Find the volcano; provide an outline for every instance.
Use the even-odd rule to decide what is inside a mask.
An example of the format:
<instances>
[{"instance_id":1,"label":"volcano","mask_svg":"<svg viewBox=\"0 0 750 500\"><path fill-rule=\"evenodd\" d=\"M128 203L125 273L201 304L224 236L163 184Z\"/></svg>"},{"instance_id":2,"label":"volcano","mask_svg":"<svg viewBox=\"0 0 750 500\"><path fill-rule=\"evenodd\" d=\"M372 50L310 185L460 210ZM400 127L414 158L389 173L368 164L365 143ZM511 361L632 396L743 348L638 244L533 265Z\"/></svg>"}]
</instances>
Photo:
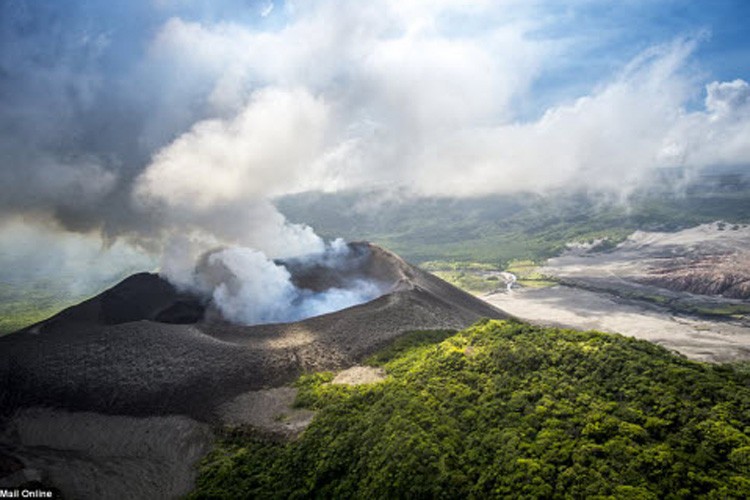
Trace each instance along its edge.
<instances>
[{"instance_id":1,"label":"volcano","mask_svg":"<svg viewBox=\"0 0 750 500\"><path fill-rule=\"evenodd\" d=\"M5 383L2 405L6 409L40 405L113 414L138 415L186 415L201 420L210 420L215 406L242 392L287 383L303 372L345 368L354 364L406 331L424 329L461 329L482 317L503 318L508 315L467 293L411 265L389 251L368 243L349 243L356 265L337 269L320 266L305 266L293 260L286 264L297 287L316 291L328 288L353 277L379 283L384 295L363 304L297 322L245 326L229 323L208 303L189 293L183 293L156 274L137 273L99 295L28 328L0 338L0 376Z\"/></svg>"},{"instance_id":2,"label":"volcano","mask_svg":"<svg viewBox=\"0 0 750 500\"><path fill-rule=\"evenodd\" d=\"M483 317L508 318L506 313L407 263L393 253L369 243L350 243L346 265L326 266L295 259L278 263L288 270L295 287L311 294L342 287L353 281L375 283L382 294L368 302L301 321L243 326L228 321L210 300L178 289L157 274L137 273L103 293L35 325L0 338L0 486L40 480L58 487L70 498L173 498L185 495L192 488L197 463L212 447L214 430L227 425L225 409L240 401L243 415L263 414L276 396L294 390L284 386L305 372L349 368L405 332L416 330L464 328ZM14 465L5 471L2 464Z\"/></svg>"}]
</instances>

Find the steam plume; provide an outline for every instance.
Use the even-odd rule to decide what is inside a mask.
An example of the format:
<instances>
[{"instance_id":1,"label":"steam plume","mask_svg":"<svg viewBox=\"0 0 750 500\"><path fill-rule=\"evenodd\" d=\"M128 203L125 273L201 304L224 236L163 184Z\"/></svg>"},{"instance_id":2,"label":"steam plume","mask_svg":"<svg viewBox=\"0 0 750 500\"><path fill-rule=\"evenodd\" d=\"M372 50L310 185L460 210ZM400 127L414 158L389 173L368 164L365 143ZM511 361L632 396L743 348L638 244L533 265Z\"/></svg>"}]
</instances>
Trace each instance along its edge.
<instances>
[{"instance_id":1,"label":"steam plume","mask_svg":"<svg viewBox=\"0 0 750 500\"><path fill-rule=\"evenodd\" d=\"M201 257L198 264L187 276L174 269L164 276L172 281L208 299L224 319L241 324L256 324L295 321L335 311L371 300L385 293L384 285L354 275L342 280L338 283L308 288L295 284L288 266L302 273L304 269L321 268L337 271L360 264L360 260L341 239L327 245L324 251L303 256L286 263L272 261L258 251L242 247L235 247L211 251ZM343 275L336 274L337 279Z\"/></svg>"}]
</instances>

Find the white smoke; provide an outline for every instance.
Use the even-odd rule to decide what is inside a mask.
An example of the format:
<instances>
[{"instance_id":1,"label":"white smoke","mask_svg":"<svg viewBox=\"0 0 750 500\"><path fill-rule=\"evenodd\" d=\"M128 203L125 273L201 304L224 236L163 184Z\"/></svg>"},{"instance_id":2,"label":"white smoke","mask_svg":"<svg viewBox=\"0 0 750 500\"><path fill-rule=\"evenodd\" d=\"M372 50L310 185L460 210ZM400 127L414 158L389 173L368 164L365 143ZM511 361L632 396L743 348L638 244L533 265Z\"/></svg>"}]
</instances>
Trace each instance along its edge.
<instances>
[{"instance_id":1,"label":"white smoke","mask_svg":"<svg viewBox=\"0 0 750 500\"><path fill-rule=\"evenodd\" d=\"M246 324L265 323L283 321L288 315L297 291L291 281L291 274L283 267L275 264L260 252L246 248L236 247L218 251L209 255L205 266L198 271L197 278L201 287L210 292L213 302L228 320Z\"/></svg>"},{"instance_id":2,"label":"white smoke","mask_svg":"<svg viewBox=\"0 0 750 500\"><path fill-rule=\"evenodd\" d=\"M353 276L332 286L314 289L296 285L289 267L305 270L320 268L336 273L356 267L360 261L340 238L327 245L323 251L307 255L285 262L275 262L259 251L244 247L225 248L204 254L190 272L186 274L186 255L179 255L180 245L175 245L169 250L178 252L165 260L176 265L162 269L162 275L178 287L188 289L204 297L220 312L222 317L230 322L247 325L295 321L336 311L372 300L386 292L384 285L361 277Z\"/></svg>"}]
</instances>

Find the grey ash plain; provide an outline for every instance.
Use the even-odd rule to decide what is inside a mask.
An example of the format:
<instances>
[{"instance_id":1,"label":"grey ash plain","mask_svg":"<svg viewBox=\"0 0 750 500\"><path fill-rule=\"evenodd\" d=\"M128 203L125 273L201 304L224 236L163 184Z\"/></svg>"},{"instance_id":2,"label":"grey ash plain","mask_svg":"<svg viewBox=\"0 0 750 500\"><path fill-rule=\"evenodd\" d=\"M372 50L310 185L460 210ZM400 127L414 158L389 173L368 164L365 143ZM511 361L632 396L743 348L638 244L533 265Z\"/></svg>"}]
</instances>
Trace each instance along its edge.
<instances>
[{"instance_id":1,"label":"grey ash plain","mask_svg":"<svg viewBox=\"0 0 750 500\"><path fill-rule=\"evenodd\" d=\"M726 362L750 360L750 303L747 298L750 285L750 227L716 222L672 233L638 231L612 251L598 252L583 248L573 248L562 256L551 259L538 271L558 282L557 286L546 288L516 288L510 293L496 293L483 297L490 303L524 320L543 325L618 333L654 342L697 361Z\"/></svg>"}]
</instances>

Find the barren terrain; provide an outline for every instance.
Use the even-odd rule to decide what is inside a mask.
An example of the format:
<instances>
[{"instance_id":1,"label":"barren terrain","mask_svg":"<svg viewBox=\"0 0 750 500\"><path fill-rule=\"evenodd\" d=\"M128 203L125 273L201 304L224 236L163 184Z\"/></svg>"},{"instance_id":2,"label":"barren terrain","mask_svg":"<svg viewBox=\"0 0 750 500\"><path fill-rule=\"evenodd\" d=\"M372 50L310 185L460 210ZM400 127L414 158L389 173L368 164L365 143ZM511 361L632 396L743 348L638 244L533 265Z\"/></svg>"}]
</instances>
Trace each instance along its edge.
<instances>
[{"instance_id":1,"label":"barren terrain","mask_svg":"<svg viewBox=\"0 0 750 500\"><path fill-rule=\"evenodd\" d=\"M706 224L674 233L665 233L637 231L611 252L591 252L571 250L561 257L550 259L542 272L570 281L575 281L603 288L631 287L635 284L653 285L658 288L701 295L715 299L746 299L750 297L750 225L730 225L719 222L711 224Z\"/></svg>"},{"instance_id":2,"label":"barren terrain","mask_svg":"<svg viewBox=\"0 0 750 500\"><path fill-rule=\"evenodd\" d=\"M599 253L574 248L559 258L550 259L540 272L557 280L559 285L542 289L519 288L486 296L488 302L520 318L537 323L581 329L593 329L646 339L658 343L696 360L718 362L750 359L750 304L746 299L750 273L750 228L713 223L674 233L637 232L612 251Z\"/></svg>"}]
</instances>

